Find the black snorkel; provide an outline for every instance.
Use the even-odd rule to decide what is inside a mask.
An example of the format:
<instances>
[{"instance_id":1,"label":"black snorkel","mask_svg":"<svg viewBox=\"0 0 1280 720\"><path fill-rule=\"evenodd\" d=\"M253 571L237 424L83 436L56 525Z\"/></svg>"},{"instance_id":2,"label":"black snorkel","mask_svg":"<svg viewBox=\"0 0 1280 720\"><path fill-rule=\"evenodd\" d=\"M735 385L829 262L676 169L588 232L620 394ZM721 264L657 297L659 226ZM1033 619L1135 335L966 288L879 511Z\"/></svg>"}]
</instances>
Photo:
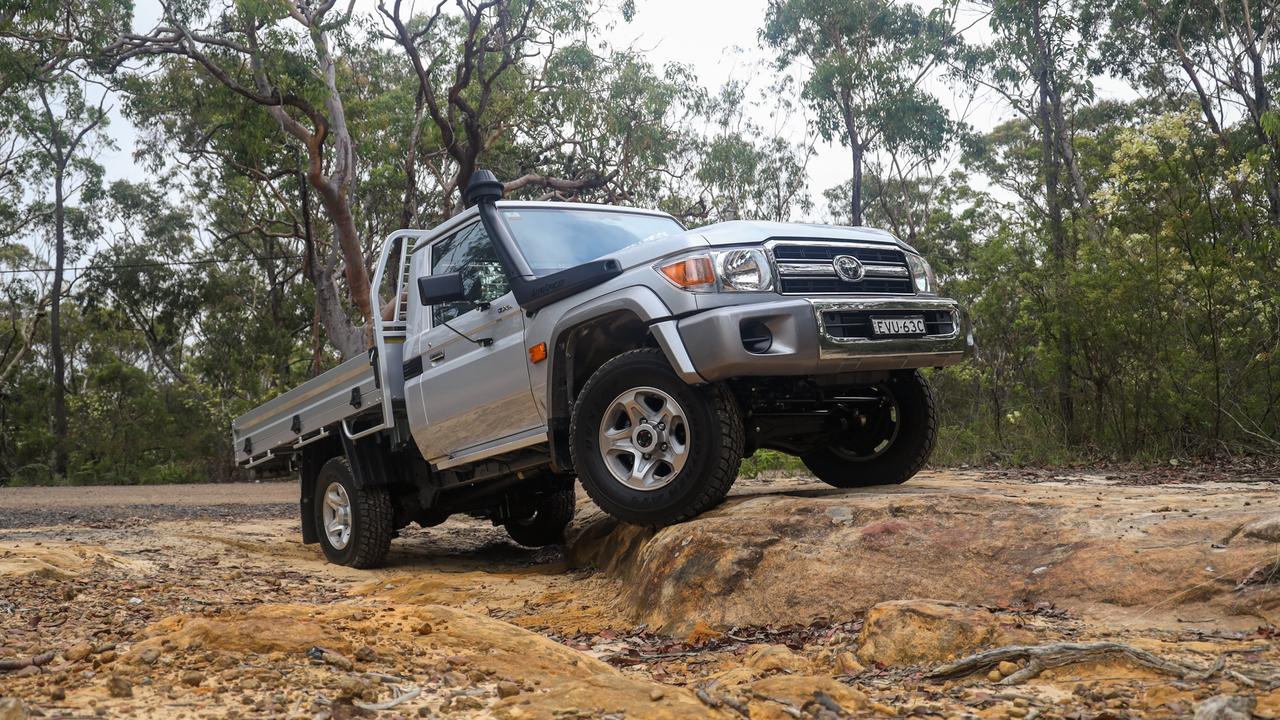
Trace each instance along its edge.
<instances>
[{"instance_id":1,"label":"black snorkel","mask_svg":"<svg viewBox=\"0 0 1280 720\"><path fill-rule=\"evenodd\" d=\"M496 206L496 202L503 197L504 186L490 170L477 170L473 174L464 194L464 202L475 205L485 230L494 243L497 256L505 270L517 304L528 313L533 313L551 303L600 284L622 273L619 261L612 259L595 260L542 277L537 278L519 248L509 225Z\"/></svg>"}]
</instances>

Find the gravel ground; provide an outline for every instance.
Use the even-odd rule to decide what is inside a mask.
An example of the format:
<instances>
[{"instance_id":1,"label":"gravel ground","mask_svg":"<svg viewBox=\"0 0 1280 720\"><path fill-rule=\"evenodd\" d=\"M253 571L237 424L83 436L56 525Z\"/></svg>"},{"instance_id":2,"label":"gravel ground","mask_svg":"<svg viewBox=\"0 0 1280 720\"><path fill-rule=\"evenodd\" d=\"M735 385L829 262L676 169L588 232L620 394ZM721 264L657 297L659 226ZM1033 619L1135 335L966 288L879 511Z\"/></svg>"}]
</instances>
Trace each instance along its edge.
<instances>
[{"instance_id":1,"label":"gravel ground","mask_svg":"<svg viewBox=\"0 0 1280 720\"><path fill-rule=\"evenodd\" d=\"M112 486L0 488L0 530L65 525L92 527L113 527L140 522L165 520L291 518L297 513L297 488L293 482L234 484L195 484L156 486Z\"/></svg>"}]
</instances>

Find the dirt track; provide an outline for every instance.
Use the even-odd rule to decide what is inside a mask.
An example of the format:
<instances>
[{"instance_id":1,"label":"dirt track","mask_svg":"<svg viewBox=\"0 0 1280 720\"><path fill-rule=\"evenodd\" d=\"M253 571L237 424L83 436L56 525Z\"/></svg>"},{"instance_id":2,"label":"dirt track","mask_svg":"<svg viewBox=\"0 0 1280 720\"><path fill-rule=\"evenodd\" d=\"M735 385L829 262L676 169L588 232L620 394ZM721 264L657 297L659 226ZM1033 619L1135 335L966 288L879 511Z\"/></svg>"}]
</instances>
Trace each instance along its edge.
<instances>
[{"instance_id":1,"label":"dirt track","mask_svg":"<svg viewBox=\"0 0 1280 720\"><path fill-rule=\"evenodd\" d=\"M299 544L293 484L0 490L0 662L1 692L49 715L307 717L677 717L916 716L949 717L1184 717L1213 695L1241 696L1260 717L1280 717L1280 657L1274 620L1280 606L1268 584L1230 589L1269 546L1251 540L1212 550L1224 527L1279 508L1274 484L1256 483L1119 488L1103 478L1063 476L1028 485L989 473L929 473L901 488L839 492L805 479L740 482L733 500L706 518L653 535L604 524L587 503L578 509L586 524L575 550L519 548L486 523L459 518L434 529L405 529L385 570L365 572L325 565L315 547ZM1045 592L1044 577L1072 587L1070 608L1008 602L1008 581L992 579L988 608L939 606L943 625L905 625L907 639L871 660L865 606L793 626L805 603L827 609L821 584L792 589L792 608L757 624L730 626L701 620L788 576L788 559L822 565L830 546L856 542L895 561L916 598L946 597L964 583L929 571L939 558L918 550L926 542L946 542L981 566L1013 551L1051 554L1047 572L1030 556L1025 592ZM958 650L975 625L989 646L1106 640L1123 643L1210 671L1205 678L1171 677L1114 659L1073 664L1028 683L1006 687L980 674L959 680L929 681L921 675ZM1122 569L1139 580L1152 568L1178 567L1184 557L1189 580L1169 579L1196 602L1174 603L1107 585L1098 568ZM648 606L676 608L696 621L672 636L638 626L637 583L654 583ZM1082 526L1097 537L1136 542L1144 554L1117 566L1080 533ZM646 548L659 555L703 552L696 564L651 567L625 558ZM852 589L872 590L871 565L848 564L843 570ZM360 708L414 690L419 693L387 711ZM753 551L751 523L770 523L764 545ZM792 526L768 517L775 509L790 512ZM890 520L858 515L882 506ZM754 564L742 564L740 552L756 553ZM720 537L742 525L743 538ZM1195 588L1212 581L1216 596ZM722 545L696 538L715 533Z\"/></svg>"},{"instance_id":2,"label":"dirt track","mask_svg":"<svg viewBox=\"0 0 1280 720\"><path fill-rule=\"evenodd\" d=\"M237 519L256 518L287 518L296 512L298 499L296 485L290 481L232 485L202 484L151 486L36 487L0 488L0 531L7 529L42 527L60 524L109 526L149 521L207 518Z\"/></svg>"}]
</instances>

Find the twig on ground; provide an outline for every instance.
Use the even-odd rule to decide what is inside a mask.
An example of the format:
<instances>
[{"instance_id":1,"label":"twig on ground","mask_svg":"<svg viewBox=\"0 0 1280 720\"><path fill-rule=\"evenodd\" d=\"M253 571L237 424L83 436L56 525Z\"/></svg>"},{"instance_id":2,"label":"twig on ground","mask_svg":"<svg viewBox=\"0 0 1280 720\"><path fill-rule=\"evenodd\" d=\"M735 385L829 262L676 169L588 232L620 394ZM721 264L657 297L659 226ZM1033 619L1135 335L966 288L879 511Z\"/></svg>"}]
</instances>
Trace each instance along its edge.
<instances>
[{"instance_id":1,"label":"twig on ground","mask_svg":"<svg viewBox=\"0 0 1280 720\"><path fill-rule=\"evenodd\" d=\"M1027 665L998 682L1003 685L1012 685L1034 678L1047 669L1084 662L1091 662L1114 658L1122 658L1161 673L1181 678L1186 678L1208 672L1203 668L1166 660L1149 652L1125 644L1110 642L1060 643L1037 646L1012 646L984 651L938 667L925 676L934 679L953 678L991 669L1003 661L1025 660Z\"/></svg>"}]
</instances>

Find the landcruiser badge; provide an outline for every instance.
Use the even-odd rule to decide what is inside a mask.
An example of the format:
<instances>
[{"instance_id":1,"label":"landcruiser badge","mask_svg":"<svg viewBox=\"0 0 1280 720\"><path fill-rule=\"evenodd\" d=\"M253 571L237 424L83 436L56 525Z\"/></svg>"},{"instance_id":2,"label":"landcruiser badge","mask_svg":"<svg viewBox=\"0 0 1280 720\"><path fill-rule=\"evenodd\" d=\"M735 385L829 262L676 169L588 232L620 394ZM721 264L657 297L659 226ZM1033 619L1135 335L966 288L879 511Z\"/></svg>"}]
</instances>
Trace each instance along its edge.
<instances>
[{"instance_id":1,"label":"landcruiser badge","mask_svg":"<svg viewBox=\"0 0 1280 720\"><path fill-rule=\"evenodd\" d=\"M838 255L833 260L833 264L835 272L842 280L849 282L855 282L859 281L863 278L865 270L863 265L856 257L849 255Z\"/></svg>"}]
</instances>

